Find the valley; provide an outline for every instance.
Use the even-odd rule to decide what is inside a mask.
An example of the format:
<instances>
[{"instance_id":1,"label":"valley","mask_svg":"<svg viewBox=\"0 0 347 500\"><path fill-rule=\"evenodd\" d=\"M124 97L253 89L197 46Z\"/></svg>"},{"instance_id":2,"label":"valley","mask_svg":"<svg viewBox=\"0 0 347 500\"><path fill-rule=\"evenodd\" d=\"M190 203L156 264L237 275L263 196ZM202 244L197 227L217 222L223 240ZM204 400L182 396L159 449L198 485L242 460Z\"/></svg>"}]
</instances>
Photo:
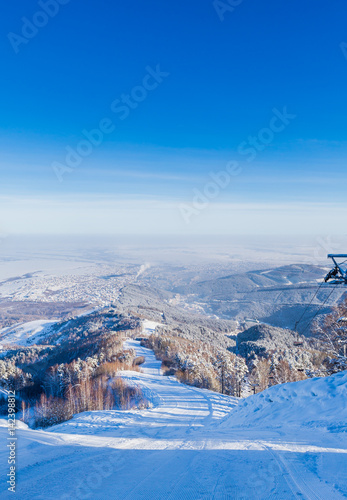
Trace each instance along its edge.
<instances>
[{"instance_id":1,"label":"valley","mask_svg":"<svg viewBox=\"0 0 347 500\"><path fill-rule=\"evenodd\" d=\"M323 263L297 262L297 256L279 255L275 260L267 252L241 261L236 251L227 255L224 249L216 249L211 258L188 247L177 251L165 246L158 252L153 248L142 251L109 247L102 250L70 250L65 254L54 249L38 267L38 253L4 256L0 268L0 434L5 442L7 432L6 409L7 391L15 389L18 448L18 492L23 500L56 498L127 499L177 499L273 498L342 499L346 494L346 361L340 350L346 331L337 322L347 306L345 288L320 285L327 269ZM325 327L332 332L328 343L324 338ZM6 474L5 449L0 461ZM10 498L5 486L0 496Z\"/></svg>"}]
</instances>

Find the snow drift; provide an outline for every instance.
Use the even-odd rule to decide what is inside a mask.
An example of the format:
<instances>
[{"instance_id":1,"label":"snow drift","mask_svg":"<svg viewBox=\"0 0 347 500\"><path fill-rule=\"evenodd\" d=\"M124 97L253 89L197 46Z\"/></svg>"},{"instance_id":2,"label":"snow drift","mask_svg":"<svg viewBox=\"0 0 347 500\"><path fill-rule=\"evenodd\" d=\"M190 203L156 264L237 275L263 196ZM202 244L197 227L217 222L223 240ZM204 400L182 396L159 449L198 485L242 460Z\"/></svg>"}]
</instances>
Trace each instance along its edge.
<instances>
[{"instance_id":1,"label":"snow drift","mask_svg":"<svg viewBox=\"0 0 347 500\"><path fill-rule=\"evenodd\" d=\"M302 381L278 385L272 387L256 395L249 397L239 404L237 408L231 413L227 423L230 426L255 427L278 427L295 426L326 429L331 432L347 432L347 370L325 378L315 378Z\"/></svg>"}]
</instances>

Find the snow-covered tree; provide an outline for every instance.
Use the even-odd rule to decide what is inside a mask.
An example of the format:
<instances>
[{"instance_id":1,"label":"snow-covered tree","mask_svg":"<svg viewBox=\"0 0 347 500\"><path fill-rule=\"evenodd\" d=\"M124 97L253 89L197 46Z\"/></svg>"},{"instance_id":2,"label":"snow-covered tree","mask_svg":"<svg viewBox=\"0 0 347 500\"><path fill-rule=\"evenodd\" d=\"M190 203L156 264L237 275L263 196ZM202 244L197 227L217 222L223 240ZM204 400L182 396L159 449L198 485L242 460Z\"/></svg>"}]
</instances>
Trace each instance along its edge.
<instances>
[{"instance_id":1,"label":"snow-covered tree","mask_svg":"<svg viewBox=\"0 0 347 500\"><path fill-rule=\"evenodd\" d=\"M328 356L326 360L326 364L330 373L333 373L347 369L347 299L335 307L331 313L325 316L323 320L317 320L313 329L316 337L318 337L322 344Z\"/></svg>"}]
</instances>

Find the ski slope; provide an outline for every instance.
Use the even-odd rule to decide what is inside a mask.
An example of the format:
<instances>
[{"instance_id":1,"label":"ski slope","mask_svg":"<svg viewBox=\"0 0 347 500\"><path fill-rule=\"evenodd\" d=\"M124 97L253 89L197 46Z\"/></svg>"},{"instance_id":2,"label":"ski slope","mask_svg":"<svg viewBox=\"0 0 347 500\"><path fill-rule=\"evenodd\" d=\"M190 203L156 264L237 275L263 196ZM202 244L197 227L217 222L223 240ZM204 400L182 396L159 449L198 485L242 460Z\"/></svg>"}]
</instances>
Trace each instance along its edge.
<instances>
[{"instance_id":1,"label":"ski slope","mask_svg":"<svg viewBox=\"0 0 347 500\"><path fill-rule=\"evenodd\" d=\"M11 346L16 345L25 346L32 345L42 340L45 336L49 334L52 326L57 323L56 321L46 320L38 320L24 323L19 323L0 330L0 349L4 346Z\"/></svg>"},{"instance_id":2,"label":"ski slope","mask_svg":"<svg viewBox=\"0 0 347 500\"><path fill-rule=\"evenodd\" d=\"M123 372L122 376L130 382L141 386L154 407L140 411L104 411L88 412L75 416L72 420L45 431L28 429L23 423L17 431L17 450L18 462L17 497L22 500L75 499L111 500L252 499L296 499L329 500L346 498L347 486L346 470L347 466L346 434L341 426L333 427L334 405L336 409L336 422L346 421L346 373L324 379L332 397L327 398L321 378L275 387L239 403L237 399L180 384L172 377L164 377L152 352L133 340L127 340L127 347L133 348L146 359L141 372ZM290 422L284 419L295 410L295 398L301 394L307 399L307 408L311 404L308 390L314 391L316 386L330 425L323 425L323 414L310 415L311 420L306 426L302 425L302 414L297 425L294 416ZM6 427L0 427L3 446L0 451L1 478L7 474ZM12 498L3 480L0 492L1 499ZM276 403L276 410L272 417L268 407ZM286 388L287 396L282 400L281 388ZM300 398L299 410L305 412Z\"/></svg>"}]
</instances>

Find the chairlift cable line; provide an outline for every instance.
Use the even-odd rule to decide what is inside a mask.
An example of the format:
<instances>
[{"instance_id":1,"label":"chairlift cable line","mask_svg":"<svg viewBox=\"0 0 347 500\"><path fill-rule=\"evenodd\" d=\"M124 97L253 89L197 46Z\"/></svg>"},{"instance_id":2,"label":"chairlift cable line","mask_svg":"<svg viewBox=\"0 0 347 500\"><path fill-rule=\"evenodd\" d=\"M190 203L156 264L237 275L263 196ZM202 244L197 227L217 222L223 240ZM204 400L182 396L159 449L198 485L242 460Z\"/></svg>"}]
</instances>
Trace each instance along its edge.
<instances>
[{"instance_id":1,"label":"chairlift cable line","mask_svg":"<svg viewBox=\"0 0 347 500\"><path fill-rule=\"evenodd\" d=\"M301 334L301 335L305 335L304 334L312 323L313 321L318 315L324 306L335 290L338 287L339 283L335 285L329 294L323 302L320 307L316 313L312 318L310 322L306 327Z\"/></svg>"},{"instance_id":2,"label":"chairlift cable line","mask_svg":"<svg viewBox=\"0 0 347 500\"><path fill-rule=\"evenodd\" d=\"M300 324L308 309L311 305L314 299L315 299L319 292L323 284L326 284L323 282L325 281L321 282L315 293L312 298L310 302L306 307L299 320L295 323L294 330L295 331L296 331L299 324Z\"/></svg>"}]
</instances>

